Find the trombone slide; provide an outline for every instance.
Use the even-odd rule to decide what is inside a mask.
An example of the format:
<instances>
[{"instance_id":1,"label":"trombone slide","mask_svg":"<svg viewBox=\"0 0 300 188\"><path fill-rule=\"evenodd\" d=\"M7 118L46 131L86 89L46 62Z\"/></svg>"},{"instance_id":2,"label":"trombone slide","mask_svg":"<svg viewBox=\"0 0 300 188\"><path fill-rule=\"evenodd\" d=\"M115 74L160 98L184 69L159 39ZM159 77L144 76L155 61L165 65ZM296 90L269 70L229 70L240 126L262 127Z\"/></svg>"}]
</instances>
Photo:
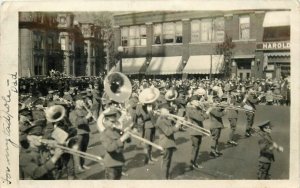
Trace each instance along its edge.
<instances>
[{"instance_id":1,"label":"trombone slide","mask_svg":"<svg viewBox=\"0 0 300 188\"><path fill-rule=\"evenodd\" d=\"M143 142L156 148L157 149L161 150L162 151L164 150L161 146L156 144L152 142L137 135L130 131L126 131L130 136L138 140Z\"/></svg>"},{"instance_id":2,"label":"trombone slide","mask_svg":"<svg viewBox=\"0 0 300 188\"><path fill-rule=\"evenodd\" d=\"M75 149L67 148L69 147L62 146L56 143L56 141L49 140L43 139L40 141L41 143L53 148L58 148L62 149L65 153L68 153L74 155L90 160L97 162L98 162L102 163L103 159L99 156L93 155L85 152L79 151Z\"/></svg>"}]
</instances>

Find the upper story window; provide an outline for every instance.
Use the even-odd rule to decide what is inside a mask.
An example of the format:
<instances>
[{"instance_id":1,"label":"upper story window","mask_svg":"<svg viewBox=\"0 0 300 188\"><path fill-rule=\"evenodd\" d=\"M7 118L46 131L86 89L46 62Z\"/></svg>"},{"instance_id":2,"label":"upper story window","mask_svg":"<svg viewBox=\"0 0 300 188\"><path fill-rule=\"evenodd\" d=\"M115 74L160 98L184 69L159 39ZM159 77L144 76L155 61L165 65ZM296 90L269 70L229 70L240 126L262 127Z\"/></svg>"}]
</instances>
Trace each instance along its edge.
<instances>
[{"instance_id":1,"label":"upper story window","mask_svg":"<svg viewBox=\"0 0 300 188\"><path fill-rule=\"evenodd\" d=\"M43 46L43 40L42 33L36 32L34 32L33 37L34 45L34 49L41 49L45 48Z\"/></svg>"},{"instance_id":2,"label":"upper story window","mask_svg":"<svg viewBox=\"0 0 300 188\"><path fill-rule=\"evenodd\" d=\"M239 19L239 39L245 40L250 38L250 17L248 16L241 16Z\"/></svg>"},{"instance_id":3,"label":"upper story window","mask_svg":"<svg viewBox=\"0 0 300 188\"><path fill-rule=\"evenodd\" d=\"M66 50L66 42L65 37L61 37L60 40L61 48L62 50Z\"/></svg>"},{"instance_id":4,"label":"upper story window","mask_svg":"<svg viewBox=\"0 0 300 188\"><path fill-rule=\"evenodd\" d=\"M182 22L168 22L166 23L160 24L156 24L153 26L154 44L159 44L178 43L182 43Z\"/></svg>"},{"instance_id":5,"label":"upper story window","mask_svg":"<svg viewBox=\"0 0 300 188\"><path fill-rule=\"evenodd\" d=\"M146 26L144 25L140 25L142 26L138 26L122 27L121 30L121 42L122 46L146 46L147 39L146 30Z\"/></svg>"},{"instance_id":6,"label":"upper story window","mask_svg":"<svg viewBox=\"0 0 300 188\"><path fill-rule=\"evenodd\" d=\"M47 43L48 50L49 49L53 49L53 37L52 36L48 36Z\"/></svg>"},{"instance_id":7,"label":"upper story window","mask_svg":"<svg viewBox=\"0 0 300 188\"><path fill-rule=\"evenodd\" d=\"M191 23L191 42L204 42L219 41L223 41L224 39L225 33L225 29L224 18L222 17L218 17L220 18L210 19L192 20Z\"/></svg>"},{"instance_id":8,"label":"upper story window","mask_svg":"<svg viewBox=\"0 0 300 188\"><path fill-rule=\"evenodd\" d=\"M60 22L61 24L65 24L66 22L66 17L62 16L60 18Z\"/></svg>"}]
</instances>

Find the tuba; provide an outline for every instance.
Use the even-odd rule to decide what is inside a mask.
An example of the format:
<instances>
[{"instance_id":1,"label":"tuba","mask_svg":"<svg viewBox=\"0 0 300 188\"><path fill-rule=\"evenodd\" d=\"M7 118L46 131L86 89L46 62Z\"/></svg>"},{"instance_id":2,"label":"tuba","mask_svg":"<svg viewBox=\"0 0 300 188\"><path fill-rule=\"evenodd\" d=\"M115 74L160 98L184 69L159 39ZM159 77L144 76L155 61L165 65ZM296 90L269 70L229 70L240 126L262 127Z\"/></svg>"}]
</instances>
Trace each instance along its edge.
<instances>
[{"instance_id":1,"label":"tuba","mask_svg":"<svg viewBox=\"0 0 300 188\"><path fill-rule=\"evenodd\" d=\"M57 122L61 120L65 117L66 112L65 108L61 105L56 105L49 107L45 109L45 114L47 121L52 122Z\"/></svg>"},{"instance_id":2,"label":"tuba","mask_svg":"<svg viewBox=\"0 0 300 188\"><path fill-rule=\"evenodd\" d=\"M107 95L113 100L119 103L122 103L129 99L130 95L131 97L132 90L132 86L130 81L127 76L122 73L118 72L112 72L107 75L104 80L104 90Z\"/></svg>"}]
</instances>

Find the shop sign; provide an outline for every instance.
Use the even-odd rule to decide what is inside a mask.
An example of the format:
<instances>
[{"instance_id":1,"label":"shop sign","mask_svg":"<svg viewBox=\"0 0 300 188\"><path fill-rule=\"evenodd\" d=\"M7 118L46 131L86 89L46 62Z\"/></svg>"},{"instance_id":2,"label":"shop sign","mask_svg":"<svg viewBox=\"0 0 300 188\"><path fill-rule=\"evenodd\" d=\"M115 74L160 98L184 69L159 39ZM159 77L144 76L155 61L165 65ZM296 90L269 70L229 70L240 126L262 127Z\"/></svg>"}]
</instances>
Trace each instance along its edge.
<instances>
[{"instance_id":1,"label":"shop sign","mask_svg":"<svg viewBox=\"0 0 300 188\"><path fill-rule=\"evenodd\" d=\"M277 42L267 42L257 43L256 47L258 51L259 50L285 50L290 49L290 42L288 41L281 41Z\"/></svg>"}]
</instances>

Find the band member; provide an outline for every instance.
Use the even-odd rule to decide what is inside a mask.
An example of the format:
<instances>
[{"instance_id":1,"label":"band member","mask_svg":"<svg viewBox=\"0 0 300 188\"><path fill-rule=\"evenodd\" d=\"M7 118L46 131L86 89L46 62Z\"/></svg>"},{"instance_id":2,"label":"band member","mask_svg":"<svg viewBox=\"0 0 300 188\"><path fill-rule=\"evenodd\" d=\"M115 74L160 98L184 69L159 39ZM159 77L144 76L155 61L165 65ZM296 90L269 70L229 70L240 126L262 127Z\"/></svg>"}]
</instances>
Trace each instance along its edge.
<instances>
[{"instance_id":1,"label":"band member","mask_svg":"<svg viewBox=\"0 0 300 188\"><path fill-rule=\"evenodd\" d=\"M22 143L27 142L27 148L22 147L20 153L20 173L21 179L30 180L51 180L55 179L52 172L55 170L56 165L55 165L60 158L63 152L60 148L56 148L52 156L50 154L49 150L42 145L40 141L42 139L43 131L43 124L37 123L39 124L34 124L30 126L24 126L20 128L22 135L20 142ZM20 144L23 146L25 144Z\"/></svg>"},{"instance_id":2,"label":"band member","mask_svg":"<svg viewBox=\"0 0 300 188\"><path fill-rule=\"evenodd\" d=\"M164 148L162 164L162 178L165 179L170 179L170 170L173 153L176 149L176 145L174 135L174 133L178 131L180 127L180 124L176 123L173 121L167 118L167 116L170 112L170 107L168 103L162 103L157 107L159 108L161 113L156 123L156 127L157 127L160 133L159 136L159 145L163 147Z\"/></svg>"},{"instance_id":3,"label":"band member","mask_svg":"<svg viewBox=\"0 0 300 188\"><path fill-rule=\"evenodd\" d=\"M179 113L178 112L178 107L176 103L175 104L175 100L176 100L178 96L178 92L173 88L172 88L168 90L167 91L165 95L165 100L167 100L168 105L169 103L170 109L170 113L175 114Z\"/></svg>"},{"instance_id":4,"label":"band member","mask_svg":"<svg viewBox=\"0 0 300 188\"><path fill-rule=\"evenodd\" d=\"M124 166L125 160L123 153L124 146L124 142L128 139L130 135L125 132L123 135L123 131L120 129L121 127L120 123L117 121L122 113L120 111L112 107L110 107L103 112L104 115L103 124L105 128L100 138L103 145L106 151L105 158L104 156L105 174L105 178L108 179L117 180L121 179L122 173L122 167Z\"/></svg>"},{"instance_id":5,"label":"band member","mask_svg":"<svg viewBox=\"0 0 300 188\"><path fill-rule=\"evenodd\" d=\"M155 135L155 126L156 118L153 111L155 107L154 103L158 98L160 94L158 89L153 87L152 87L144 89L140 94L139 97L139 103L136 111L137 117L136 122L137 120L137 126L142 128L142 137L152 142L154 141ZM155 160L152 156L152 146L150 145L145 144L145 148L144 151L146 154L145 164L153 164Z\"/></svg>"},{"instance_id":6,"label":"band member","mask_svg":"<svg viewBox=\"0 0 300 188\"><path fill-rule=\"evenodd\" d=\"M88 145L89 141L89 135L90 131L89 124L91 121L92 114L91 113L86 111L84 107L84 103L83 98L81 95L77 95L75 99L75 108L69 115L69 119L73 126L77 128L77 134L78 140L77 145L78 143L78 149L83 152L86 152L87 150ZM82 172L86 169L87 169L91 168L85 165L84 164L84 158L82 157L78 158L77 156L74 156L74 161L77 167L78 172Z\"/></svg>"},{"instance_id":7,"label":"band member","mask_svg":"<svg viewBox=\"0 0 300 188\"><path fill-rule=\"evenodd\" d=\"M238 111L233 109L228 109L227 111L227 115L229 122L231 131L230 129L230 131L228 141L227 143L234 146L236 146L239 144L235 141L234 140L234 136L236 129L238 117ZM228 105L233 106L236 104L236 100L234 96L229 94L227 95L226 96Z\"/></svg>"},{"instance_id":8,"label":"band member","mask_svg":"<svg viewBox=\"0 0 300 188\"><path fill-rule=\"evenodd\" d=\"M283 151L283 147L279 146L274 142L272 141L271 132L272 131L271 126L271 122L268 120L259 125L258 127L260 128L261 133L259 133L261 137L261 138L258 143L260 148L259 164L258 171L258 179L270 179L270 175L269 172L271 167L271 163L275 161L273 150L275 149L281 152Z\"/></svg>"},{"instance_id":9,"label":"band member","mask_svg":"<svg viewBox=\"0 0 300 188\"><path fill-rule=\"evenodd\" d=\"M187 105L186 110L186 114L187 120L196 125L200 127L203 127L203 122L207 117L207 115L200 109L199 96L198 96L195 95L190 98L190 102ZM192 129L188 129L189 132L191 137L192 145L192 151L190 163L190 168L193 169L199 169L203 167L199 164L198 163L198 159L200 147L202 140L202 134L199 132Z\"/></svg>"},{"instance_id":10,"label":"band member","mask_svg":"<svg viewBox=\"0 0 300 188\"><path fill-rule=\"evenodd\" d=\"M222 154L218 149L218 141L220 137L221 133L221 129L225 128L224 127L222 118L225 114L225 113L224 109L216 106L216 103L220 102L217 95L214 95L214 101L213 106L209 108L206 112L206 114L210 116L210 130L212 138L211 143L211 149L210 156L215 157L213 158L221 156Z\"/></svg>"},{"instance_id":11,"label":"band member","mask_svg":"<svg viewBox=\"0 0 300 188\"><path fill-rule=\"evenodd\" d=\"M252 133L251 131L253 124L255 116L255 111L256 109L255 104L256 104L260 101L261 97L260 95L258 98L255 92L251 87L252 86L248 86L249 90L248 89L248 94L246 94L244 100L243 99L244 107L244 108L248 110L252 110L254 112L246 112L247 121L245 137L250 137Z\"/></svg>"}]
</instances>

